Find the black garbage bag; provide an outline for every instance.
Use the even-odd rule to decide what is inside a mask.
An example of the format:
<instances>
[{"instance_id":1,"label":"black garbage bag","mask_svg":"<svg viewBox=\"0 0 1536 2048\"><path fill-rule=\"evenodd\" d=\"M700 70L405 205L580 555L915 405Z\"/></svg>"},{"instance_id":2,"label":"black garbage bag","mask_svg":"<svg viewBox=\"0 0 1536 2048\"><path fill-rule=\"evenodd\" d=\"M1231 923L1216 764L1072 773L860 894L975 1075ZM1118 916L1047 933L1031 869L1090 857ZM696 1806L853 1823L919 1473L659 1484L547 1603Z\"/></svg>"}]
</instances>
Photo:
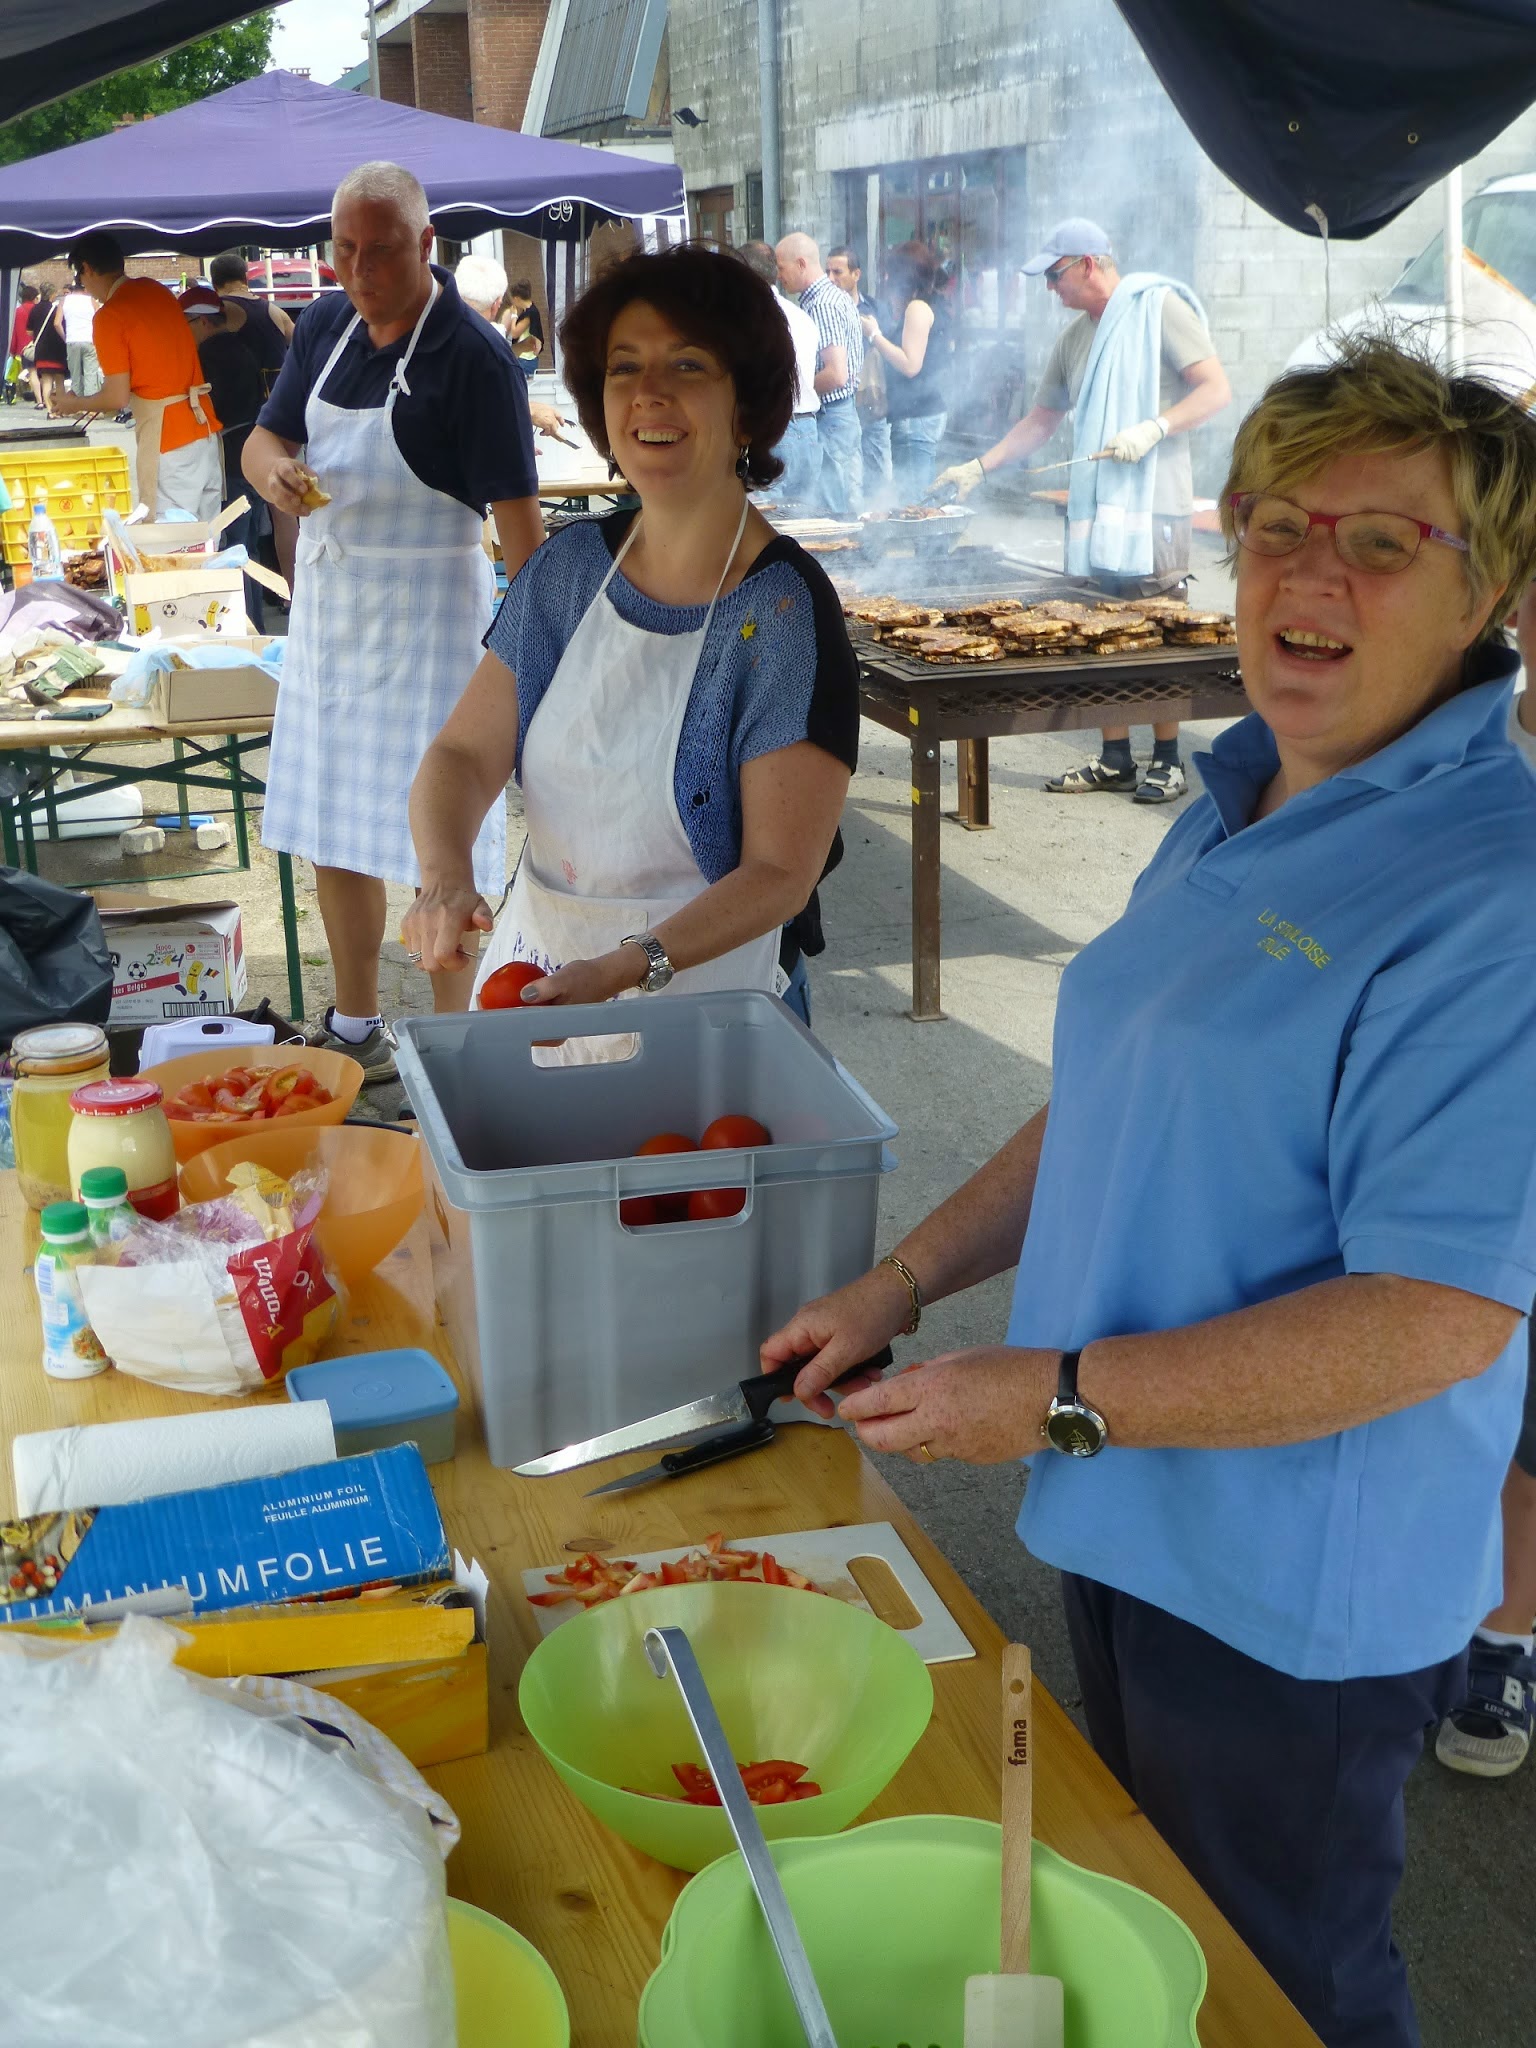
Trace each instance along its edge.
<instances>
[{"instance_id":1,"label":"black garbage bag","mask_svg":"<svg viewBox=\"0 0 1536 2048\"><path fill-rule=\"evenodd\" d=\"M0 865L0 1049L8 1049L16 1033L32 1026L71 1021L105 1024L110 1010L113 980L112 958L96 906L89 896L62 888L23 870Z\"/></svg>"}]
</instances>

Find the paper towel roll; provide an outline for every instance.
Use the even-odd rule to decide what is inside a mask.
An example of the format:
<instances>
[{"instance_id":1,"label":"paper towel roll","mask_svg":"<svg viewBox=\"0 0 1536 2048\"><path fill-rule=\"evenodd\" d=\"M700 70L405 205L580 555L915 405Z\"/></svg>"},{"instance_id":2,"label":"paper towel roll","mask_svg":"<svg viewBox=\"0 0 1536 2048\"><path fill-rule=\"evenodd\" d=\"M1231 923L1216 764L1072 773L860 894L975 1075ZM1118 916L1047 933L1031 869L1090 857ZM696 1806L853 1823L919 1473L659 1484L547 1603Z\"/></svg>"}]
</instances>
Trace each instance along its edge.
<instances>
[{"instance_id":1,"label":"paper towel roll","mask_svg":"<svg viewBox=\"0 0 1536 2048\"><path fill-rule=\"evenodd\" d=\"M11 1447L18 1514L23 1515L121 1504L149 1497L285 1472L336 1459L334 1435L328 1404L317 1400L255 1405L170 1417L81 1426L18 1436Z\"/></svg>"}]
</instances>

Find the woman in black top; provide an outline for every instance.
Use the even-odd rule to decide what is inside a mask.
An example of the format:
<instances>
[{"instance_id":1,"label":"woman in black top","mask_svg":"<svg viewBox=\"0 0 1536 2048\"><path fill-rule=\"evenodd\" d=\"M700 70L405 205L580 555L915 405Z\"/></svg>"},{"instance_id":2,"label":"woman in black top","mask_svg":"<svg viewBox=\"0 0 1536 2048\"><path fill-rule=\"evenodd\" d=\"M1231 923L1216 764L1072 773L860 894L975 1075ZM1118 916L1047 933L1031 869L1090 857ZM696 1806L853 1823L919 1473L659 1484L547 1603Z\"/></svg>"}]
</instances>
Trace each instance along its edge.
<instances>
[{"instance_id":1,"label":"woman in black top","mask_svg":"<svg viewBox=\"0 0 1536 2048\"><path fill-rule=\"evenodd\" d=\"M863 317L863 332L886 366L887 417L890 423L892 472L897 504L913 504L923 496L936 475L938 447L947 417L947 395L943 383L950 347L946 320L935 300L936 258L926 245L912 240L889 251L885 265L887 300L895 309L883 332L874 317Z\"/></svg>"},{"instance_id":2,"label":"woman in black top","mask_svg":"<svg viewBox=\"0 0 1536 2048\"><path fill-rule=\"evenodd\" d=\"M508 289L506 306L501 316L501 323L524 374L530 381L536 372L543 349L544 337L540 313L533 299L531 283L526 279L520 279Z\"/></svg>"},{"instance_id":3,"label":"woman in black top","mask_svg":"<svg viewBox=\"0 0 1536 2048\"><path fill-rule=\"evenodd\" d=\"M34 348L32 368L35 395L39 404L49 412L62 386L67 369L67 352L58 303L44 287L28 313L28 332Z\"/></svg>"}]
</instances>

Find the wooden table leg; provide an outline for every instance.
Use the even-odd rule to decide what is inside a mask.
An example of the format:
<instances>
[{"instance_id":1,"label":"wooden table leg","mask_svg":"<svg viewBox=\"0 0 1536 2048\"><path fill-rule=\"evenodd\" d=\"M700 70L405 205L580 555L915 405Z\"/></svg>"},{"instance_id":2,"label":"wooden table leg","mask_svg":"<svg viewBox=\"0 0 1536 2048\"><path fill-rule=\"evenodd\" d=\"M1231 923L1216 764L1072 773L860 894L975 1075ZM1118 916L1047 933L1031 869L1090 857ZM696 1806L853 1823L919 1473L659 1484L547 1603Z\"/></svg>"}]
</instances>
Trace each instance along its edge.
<instances>
[{"instance_id":1,"label":"wooden table leg","mask_svg":"<svg viewBox=\"0 0 1536 2048\"><path fill-rule=\"evenodd\" d=\"M940 805L940 750L938 741L919 729L911 741L913 1003L909 1013L916 1022L942 1019L940 980L941 930Z\"/></svg>"},{"instance_id":2,"label":"wooden table leg","mask_svg":"<svg viewBox=\"0 0 1536 2048\"><path fill-rule=\"evenodd\" d=\"M989 740L985 737L957 741L959 791L958 820L968 831L990 830Z\"/></svg>"}]
</instances>

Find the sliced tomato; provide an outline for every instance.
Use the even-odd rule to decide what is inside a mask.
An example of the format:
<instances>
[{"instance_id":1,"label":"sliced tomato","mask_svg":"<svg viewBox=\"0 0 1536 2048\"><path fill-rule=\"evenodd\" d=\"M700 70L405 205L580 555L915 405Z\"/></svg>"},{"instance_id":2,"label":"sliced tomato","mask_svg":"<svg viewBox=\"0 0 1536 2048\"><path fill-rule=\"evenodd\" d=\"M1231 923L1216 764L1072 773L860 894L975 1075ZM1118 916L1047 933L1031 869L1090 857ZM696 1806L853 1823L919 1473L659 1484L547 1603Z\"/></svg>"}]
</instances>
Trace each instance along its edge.
<instances>
[{"instance_id":1,"label":"sliced tomato","mask_svg":"<svg viewBox=\"0 0 1536 2048\"><path fill-rule=\"evenodd\" d=\"M708 1770L698 1764L686 1763L672 1765L673 1775L678 1781L686 1798L692 1803L718 1806L722 1802Z\"/></svg>"},{"instance_id":2,"label":"sliced tomato","mask_svg":"<svg viewBox=\"0 0 1536 2048\"><path fill-rule=\"evenodd\" d=\"M744 1785L750 1791L759 1786L782 1780L787 1784L794 1784L807 1775L807 1766L785 1760L769 1759L740 1767Z\"/></svg>"},{"instance_id":3,"label":"sliced tomato","mask_svg":"<svg viewBox=\"0 0 1536 2048\"><path fill-rule=\"evenodd\" d=\"M312 1102L295 1094L282 1101L271 1114L273 1120L309 1113L315 1106Z\"/></svg>"},{"instance_id":4,"label":"sliced tomato","mask_svg":"<svg viewBox=\"0 0 1536 2048\"><path fill-rule=\"evenodd\" d=\"M329 1098L329 1092L321 1089L313 1072L306 1067L298 1066L289 1070L294 1076L292 1093L312 1096L318 1092Z\"/></svg>"},{"instance_id":5,"label":"sliced tomato","mask_svg":"<svg viewBox=\"0 0 1536 2048\"><path fill-rule=\"evenodd\" d=\"M661 1584L670 1586L690 1583L689 1575L682 1565L675 1562L663 1561L660 1567Z\"/></svg>"},{"instance_id":6,"label":"sliced tomato","mask_svg":"<svg viewBox=\"0 0 1536 2048\"><path fill-rule=\"evenodd\" d=\"M792 1801L822 1796L822 1789L818 1783L805 1779L790 1788L789 1796Z\"/></svg>"},{"instance_id":7,"label":"sliced tomato","mask_svg":"<svg viewBox=\"0 0 1536 2048\"><path fill-rule=\"evenodd\" d=\"M267 1115L275 1114L279 1105L294 1093L299 1076L304 1070L296 1066L272 1071L266 1077L261 1090L262 1102Z\"/></svg>"},{"instance_id":8,"label":"sliced tomato","mask_svg":"<svg viewBox=\"0 0 1536 2048\"><path fill-rule=\"evenodd\" d=\"M786 1582L785 1573L770 1552L762 1554L762 1579L765 1584L783 1586Z\"/></svg>"},{"instance_id":9,"label":"sliced tomato","mask_svg":"<svg viewBox=\"0 0 1536 2048\"><path fill-rule=\"evenodd\" d=\"M743 1115L728 1114L717 1118L705 1129L699 1142L699 1149L740 1149L770 1145L772 1140L767 1128L753 1118Z\"/></svg>"},{"instance_id":10,"label":"sliced tomato","mask_svg":"<svg viewBox=\"0 0 1536 2048\"><path fill-rule=\"evenodd\" d=\"M214 1106L213 1092L206 1081L195 1081L186 1085L175 1098L189 1110L211 1110Z\"/></svg>"}]
</instances>

